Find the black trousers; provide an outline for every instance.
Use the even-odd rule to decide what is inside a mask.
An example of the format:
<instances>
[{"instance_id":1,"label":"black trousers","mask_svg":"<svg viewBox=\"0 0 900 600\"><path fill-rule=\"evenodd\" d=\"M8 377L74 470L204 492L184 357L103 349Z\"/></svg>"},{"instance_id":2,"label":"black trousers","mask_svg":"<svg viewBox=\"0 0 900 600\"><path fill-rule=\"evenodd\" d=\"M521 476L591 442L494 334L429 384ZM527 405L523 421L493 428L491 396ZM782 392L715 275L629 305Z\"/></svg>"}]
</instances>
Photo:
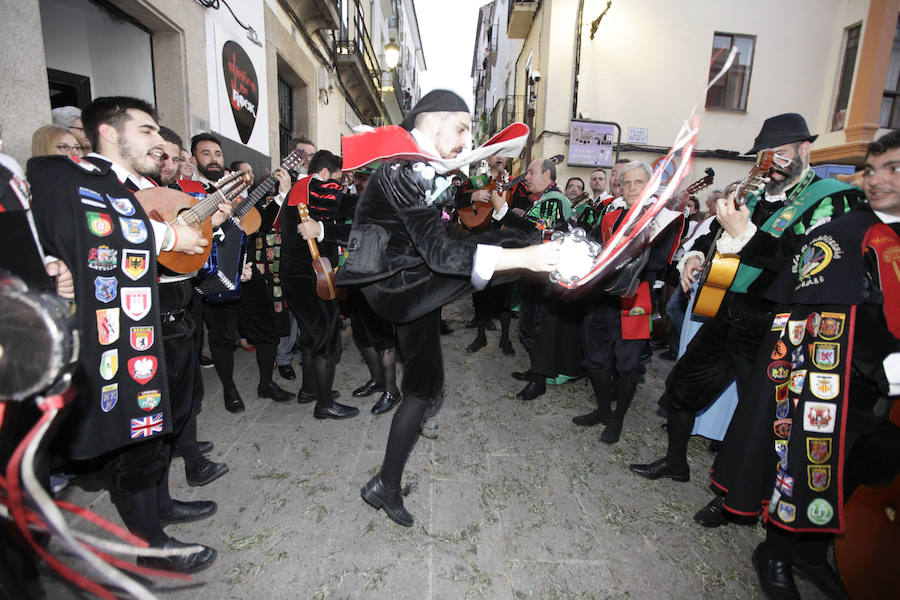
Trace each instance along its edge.
<instances>
[{"instance_id":1,"label":"black trousers","mask_svg":"<svg viewBox=\"0 0 900 600\"><path fill-rule=\"evenodd\" d=\"M254 278L249 281L241 284L241 300L214 304L204 303L204 319L209 329L209 345L234 346L239 327L242 332L256 344L272 343L276 345L279 339L274 317L274 311L270 296L264 280L260 278Z\"/></svg>"},{"instance_id":2,"label":"black trousers","mask_svg":"<svg viewBox=\"0 0 900 600\"><path fill-rule=\"evenodd\" d=\"M352 288L350 292L351 320L351 328L354 341L360 348L372 347L379 352L394 348L395 342L394 325L375 313L364 296L358 288Z\"/></svg>"},{"instance_id":3,"label":"black trousers","mask_svg":"<svg viewBox=\"0 0 900 600\"><path fill-rule=\"evenodd\" d=\"M639 374L641 352L646 343L645 339L623 339L621 329L621 315L619 299L610 297L608 301L598 301L592 304L586 313L582 322L582 343L584 354L583 366L587 372L610 372L614 370L621 375Z\"/></svg>"},{"instance_id":4,"label":"black trousers","mask_svg":"<svg viewBox=\"0 0 900 600\"><path fill-rule=\"evenodd\" d=\"M340 329L340 309L337 301L323 301L315 293L313 279L305 277L286 277L281 280L284 296L299 325L299 345L304 352L310 352L315 357L326 358L335 364L339 361L342 351Z\"/></svg>"}]
</instances>

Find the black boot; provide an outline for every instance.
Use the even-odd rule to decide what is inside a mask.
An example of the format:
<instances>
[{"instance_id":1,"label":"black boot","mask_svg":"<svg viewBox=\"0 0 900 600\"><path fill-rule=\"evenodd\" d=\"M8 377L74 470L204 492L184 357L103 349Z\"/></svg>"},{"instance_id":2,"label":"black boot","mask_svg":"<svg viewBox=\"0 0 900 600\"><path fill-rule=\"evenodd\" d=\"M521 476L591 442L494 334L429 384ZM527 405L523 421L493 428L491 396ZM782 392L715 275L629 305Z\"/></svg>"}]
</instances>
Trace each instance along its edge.
<instances>
[{"instance_id":1,"label":"black boot","mask_svg":"<svg viewBox=\"0 0 900 600\"><path fill-rule=\"evenodd\" d=\"M411 527L414 523L414 517L405 509L399 487L395 488L389 488L384 485L379 476L376 475L365 484L361 490L361 496L366 502L377 509L381 507L391 519L400 525L406 527Z\"/></svg>"},{"instance_id":2,"label":"black boot","mask_svg":"<svg viewBox=\"0 0 900 600\"><path fill-rule=\"evenodd\" d=\"M690 471L687 462L687 447L694 420L694 413L677 409L673 406L668 413L667 429L669 438L667 455L663 458L648 464L630 464L631 471L643 477L653 480L665 477L671 478L675 481L686 482L690 480Z\"/></svg>"},{"instance_id":3,"label":"black boot","mask_svg":"<svg viewBox=\"0 0 900 600\"><path fill-rule=\"evenodd\" d=\"M577 416L572 419L573 423L580 426L594 426L601 423L606 425L612 415L612 411L610 405L610 390L611 380L609 371L588 372L589 374L597 405L597 409L584 415Z\"/></svg>"},{"instance_id":4,"label":"black boot","mask_svg":"<svg viewBox=\"0 0 900 600\"><path fill-rule=\"evenodd\" d=\"M601 441L608 444L612 444L618 442L620 437L625 415L633 399L639 380L639 376L636 372L627 374L620 374L615 382L617 402L614 414L609 418L609 422L607 426L601 434Z\"/></svg>"}]
</instances>

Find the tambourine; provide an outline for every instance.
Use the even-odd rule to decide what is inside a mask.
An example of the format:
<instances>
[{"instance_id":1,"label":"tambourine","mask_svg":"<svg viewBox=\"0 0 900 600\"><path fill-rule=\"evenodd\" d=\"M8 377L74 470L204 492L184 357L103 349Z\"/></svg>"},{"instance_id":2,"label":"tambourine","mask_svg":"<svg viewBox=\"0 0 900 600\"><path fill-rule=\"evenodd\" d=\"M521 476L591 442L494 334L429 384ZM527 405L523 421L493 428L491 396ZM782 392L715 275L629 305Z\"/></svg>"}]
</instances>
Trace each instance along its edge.
<instances>
[{"instance_id":1,"label":"tambourine","mask_svg":"<svg viewBox=\"0 0 900 600\"><path fill-rule=\"evenodd\" d=\"M558 268L549 274L550 282L564 284L574 284L590 271L602 248L600 244L590 239L585 231L581 228L575 228L568 232L554 231L549 240L560 243L560 258Z\"/></svg>"}]
</instances>

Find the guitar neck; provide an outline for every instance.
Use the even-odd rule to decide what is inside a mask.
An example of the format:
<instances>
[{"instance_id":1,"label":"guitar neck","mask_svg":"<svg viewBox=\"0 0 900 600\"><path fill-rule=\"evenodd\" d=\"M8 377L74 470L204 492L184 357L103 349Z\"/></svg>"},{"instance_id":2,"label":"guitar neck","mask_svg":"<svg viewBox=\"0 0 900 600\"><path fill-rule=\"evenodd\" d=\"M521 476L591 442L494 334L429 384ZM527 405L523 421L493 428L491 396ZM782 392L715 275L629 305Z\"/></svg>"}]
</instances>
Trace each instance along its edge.
<instances>
[{"instance_id":1,"label":"guitar neck","mask_svg":"<svg viewBox=\"0 0 900 600\"><path fill-rule=\"evenodd\" d=\"M320 255L317 242L315 239L308 239L307 242L311 257L312 261L315 261L319 259ZM298 211L301 222L305 223L311 220L307 211L303 210L302 211L298 205Z\"/></svg>"},{"instance_id":2,"label":"guitar neck","mask_svg":"<svg viewBox=\"0 0 900 600\"><path fill-rule=\"evenodd\" d=\"M248 213L250 209L256 205L260 200L267 196L272 189L278 184L278 180L274 175L270 175L254 189L252 193L236 207L233 212L234 217L239 219Z\"/></svg>"}]
</instances>

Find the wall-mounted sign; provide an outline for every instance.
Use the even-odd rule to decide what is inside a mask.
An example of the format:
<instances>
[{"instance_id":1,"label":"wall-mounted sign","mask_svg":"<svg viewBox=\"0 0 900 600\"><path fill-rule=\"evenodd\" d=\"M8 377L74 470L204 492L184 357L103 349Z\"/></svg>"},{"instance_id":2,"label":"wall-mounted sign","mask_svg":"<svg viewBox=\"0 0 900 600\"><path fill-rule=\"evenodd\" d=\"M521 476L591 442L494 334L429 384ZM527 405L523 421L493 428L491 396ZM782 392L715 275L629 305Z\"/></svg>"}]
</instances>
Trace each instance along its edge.
<instances>
[{"instance_id":1,"label":"wall-mounted sign","mask_svg":"<svg viewBox=\"0 0 900 600\"><path fill-rule=\"evenodd\" d=\"M614 124L589 121L576 121L572 120L570 128L568 163L571 166L598 167L612 167L614 154L613 147L616 137L616 128Z\"/></svg>"},{"instance_id":2,"label":"wall-mounted sign","mask_svg":"<svg viewBox=\"0 0 900 600\"><path fill-rule=\"evenodd\" d=\"M662 174L661 181L661 185L664 186L668 185L668 184L675 172L676 168L674 160L667 165L665 170ZM654 173L658 167L665 159L664 155L652 163L654 164L652 166Z\"/></svg>"},{"instance_id":3,"label":"wall-mounted sign","mask_svg":"<svg viewBox=\"0 0 900 600\"><path fill-rule=\"evenodd\" d=\"M648 128L627 127L626 139L627 143L640 144L648 144Z\"/></svg>"}]
</instances>

